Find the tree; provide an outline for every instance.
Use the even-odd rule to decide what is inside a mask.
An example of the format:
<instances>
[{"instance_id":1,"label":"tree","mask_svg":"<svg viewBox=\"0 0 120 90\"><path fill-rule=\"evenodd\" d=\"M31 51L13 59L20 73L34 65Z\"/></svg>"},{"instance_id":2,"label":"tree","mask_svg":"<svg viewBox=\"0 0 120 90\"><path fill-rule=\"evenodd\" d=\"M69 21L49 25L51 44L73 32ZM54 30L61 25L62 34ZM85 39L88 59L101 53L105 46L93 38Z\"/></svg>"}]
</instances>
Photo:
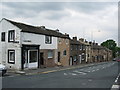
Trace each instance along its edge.
<instances>
[{"instance_id":1,"label":"tree","mask_svg":"<svg viewBox=\"0 0 120 90\"><path fill-rule=\"evenodd\" d=\"M115 41L111 39L112 40L108 40L102 43L101 42L101 46L103 46L111 50L112 50L113 54L113 57L117 57L116 56L117 49L118 50L120 49L116 47L117 45Z\"/></svg>"}]
</instances>

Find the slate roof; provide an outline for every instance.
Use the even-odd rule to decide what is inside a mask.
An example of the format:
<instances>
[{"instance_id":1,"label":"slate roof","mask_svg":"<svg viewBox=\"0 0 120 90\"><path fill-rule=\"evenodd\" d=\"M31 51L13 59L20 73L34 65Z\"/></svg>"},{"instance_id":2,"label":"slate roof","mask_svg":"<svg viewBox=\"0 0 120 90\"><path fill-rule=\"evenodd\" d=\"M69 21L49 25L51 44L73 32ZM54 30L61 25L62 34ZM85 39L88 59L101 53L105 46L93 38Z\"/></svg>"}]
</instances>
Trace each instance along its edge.
<instances>
[{"instance_id":1,"label":"slate roof","mask_svg":"<svg viewBox=\"0 0 120 90\"><path fill-rule=\"evenodd\" d=\"M73 44L77 45L80 45L80 42L72 39L70 39L70 44L75 45Z\"/></svg>"},{"instance_id":2,"label":"slate roof","mask_svg":"<svg viewBox=\"0 0 120 90\"><path fill-rule=\"evenodd\" d=\"M21 32L25 32L38 34L47 35L57 37L66 38L70 39L70 37L55 30L53 30L49 29L36 26L29 25L22 23L17 22L9 20L4 18L6 20L16 26L22 30Z\"/></svg>"}]
</instances>

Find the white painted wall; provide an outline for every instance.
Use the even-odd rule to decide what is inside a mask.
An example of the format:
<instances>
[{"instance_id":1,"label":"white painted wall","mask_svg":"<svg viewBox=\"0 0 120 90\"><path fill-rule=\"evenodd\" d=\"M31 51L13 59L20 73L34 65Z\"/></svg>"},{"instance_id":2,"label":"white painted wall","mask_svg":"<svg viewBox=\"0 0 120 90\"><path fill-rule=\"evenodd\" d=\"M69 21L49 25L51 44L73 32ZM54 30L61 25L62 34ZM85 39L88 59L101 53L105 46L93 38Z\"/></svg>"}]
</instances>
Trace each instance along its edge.
<instances>
[{"instance_id":1,"label":"white painted wall","mask_svg":"<svg viewBox=\"0 0 120 90\"><path fill-rule=\"evenodd\" d=\"M21 41L23 42L20 43L25 44L33 44L40 45L40 49L57 49L57 37L52 37L52 44L45 44L45 35L36 34L32 33L21 32L21 39L22 37ZM24 41L28 41L28 40L32 42L24 42Z\"/></svg>"},{"instance_id":2,"label":"white painted wall","mask_svg":"<svg viewBox=\"0 0 120 90\"><path fill-rule=\"evenodd\" d=\"M5 32L6 35L5 40L6 38L5 42L1 42L1 38L0 41L0 55L1 53L0 57L0 61L3 65L4 63L9 69L10 65L12 69L19 69L21 66L21 54L20 39L20 29L15 26L9 22L3 19L0 23L0 29L1 27L0 32L0 39L1 37L1 32ZM14 49L15 51L15 55L16 53L15 58L15 64L9 64L8 61L8 49ZM8 31L10 30L15 30L15 41L19 41L19 43L16 43L8 42Z\"/></svg>"}]
</instances>

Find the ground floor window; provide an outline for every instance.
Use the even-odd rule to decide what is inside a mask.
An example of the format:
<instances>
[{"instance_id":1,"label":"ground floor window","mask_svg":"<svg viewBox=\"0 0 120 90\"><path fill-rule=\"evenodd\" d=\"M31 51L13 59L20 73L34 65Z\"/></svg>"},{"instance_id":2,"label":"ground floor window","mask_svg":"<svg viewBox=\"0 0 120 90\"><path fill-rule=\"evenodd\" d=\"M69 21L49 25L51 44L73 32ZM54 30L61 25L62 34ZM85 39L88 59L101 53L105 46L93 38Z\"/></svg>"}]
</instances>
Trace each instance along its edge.
<instances>
[{"instance_id":1,"label":"ground floor window","mask_svg":"<svg viewBox=\"0 0 120 90\"><path fill-rule=\"evenodd\" d=\"M36 51L34 51L30 50L29 53L29 59L30 59L29 63L37 62L37 56L38 52Z\"/></svg>"},{"instance_id":2,"label":"ground floor window","mask_svg":"<svg viewBox=\"0 0 120 90\"><path fill-rule=\"evenodd\" d=\"M54 51L50 50L48 52L48 58L53 58L53 52Z\"/></svg>"},{"instance_id":3,"label":"ground floor window","mask_svg":"<svg viewBox=\"0 0 120 90\"><path fill-rule=\"evenodd\" d=\"M8 63L16 64L15 63L15 50L8 50Z\"/></svg>"}]
</instances>

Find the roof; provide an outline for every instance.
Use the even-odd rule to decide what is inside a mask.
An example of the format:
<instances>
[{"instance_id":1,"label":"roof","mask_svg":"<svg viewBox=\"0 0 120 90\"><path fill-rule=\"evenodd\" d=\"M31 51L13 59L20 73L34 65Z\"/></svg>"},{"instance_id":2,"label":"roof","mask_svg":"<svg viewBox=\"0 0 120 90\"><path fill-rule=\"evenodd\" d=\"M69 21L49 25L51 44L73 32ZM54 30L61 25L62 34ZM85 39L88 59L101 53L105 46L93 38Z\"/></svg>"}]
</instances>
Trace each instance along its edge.
<instances>
[{"instance_id":1,"label":"roof","mask_svg":"<svg viewBox=\"0 0 120 90\"><path fill-rule=\"evenodd\" d=\"M71 39L70 40L70 44L72 44L79 45L80 43L81 42Z\"/></svg>"},{"instance_id":2,"label":"roof","mask_svg":"<svg viewBox=\"0 0 120 90\"><path fill-rule=\"evenodd\" d=\"M44 27L41 26L41 27L29 25L22 23L9 20L4 18L6 20L12 24L16 26L22 30L21 32L25 32L38 34L47 35L56 37L67 38L69 39L69 36L66 35L59 32L55 30L48 29Z\"/></svg>"}]
</instances>

